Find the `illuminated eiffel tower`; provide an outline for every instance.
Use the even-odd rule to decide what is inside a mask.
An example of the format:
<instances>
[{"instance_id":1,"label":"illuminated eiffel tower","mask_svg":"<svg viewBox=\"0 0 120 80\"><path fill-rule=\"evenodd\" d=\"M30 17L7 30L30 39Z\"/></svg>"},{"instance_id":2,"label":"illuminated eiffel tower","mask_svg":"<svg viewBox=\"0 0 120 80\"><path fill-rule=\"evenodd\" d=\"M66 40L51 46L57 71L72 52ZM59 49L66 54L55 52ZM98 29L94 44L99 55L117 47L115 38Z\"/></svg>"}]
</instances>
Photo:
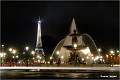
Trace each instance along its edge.
<instances>
[{"instance_id":1,"label":"illuminated eiffel tower","mask_svg":"<svg viewBox=\"0 0 120 80\"><path fill-rule=\"evenodd\" d=\"M45 56L44 51L42 47L42 43L41 34L41 25L40 16L38 22L37 36L36 49L35 47L36 55L37 59L39 63L44 63L45 61Z\"/></svg>"}]
</instances>

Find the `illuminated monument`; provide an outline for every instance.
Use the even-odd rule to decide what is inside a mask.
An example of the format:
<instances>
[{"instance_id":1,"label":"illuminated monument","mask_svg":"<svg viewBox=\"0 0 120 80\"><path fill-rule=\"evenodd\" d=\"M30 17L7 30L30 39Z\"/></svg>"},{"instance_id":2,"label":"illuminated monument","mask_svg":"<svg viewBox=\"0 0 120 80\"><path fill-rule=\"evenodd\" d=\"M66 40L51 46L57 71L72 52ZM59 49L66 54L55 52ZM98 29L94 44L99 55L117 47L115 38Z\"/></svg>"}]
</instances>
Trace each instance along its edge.
<instances>
[{"instance_id":1,"label":"illuminated monument","mask_svg":"<svg viewBox=\"0 0 120 80\"><path fill-rule=\"evenodd\" d=\"M41 25L40 16L39 18L38 25L37 34L37 38L36 47L35 52L36 50L37 61L41 62L39 63L44 63L45 61L45 56L44 51L42 47L42 43L41 34Z\"/></svg>"},{"instance_id":2,"label":"illuminated monument","mask_svg":"<svg viewBox=\"0 0 120 80\"><path fill-rule=\"evenodd\" d=\"M75 20L73 19L71 24L70 33L63 39L58 43L53 52L51 58L52 60L53 58L54 62L58 63L60 61L62 63L74 64L83 63L89 64L94 63L98 63L99 61L100 54L99 53L97 50L97 48L92 38L87 34L86 33L82 34L79 33L76 27Z\"/></svg>"}]
</instances>

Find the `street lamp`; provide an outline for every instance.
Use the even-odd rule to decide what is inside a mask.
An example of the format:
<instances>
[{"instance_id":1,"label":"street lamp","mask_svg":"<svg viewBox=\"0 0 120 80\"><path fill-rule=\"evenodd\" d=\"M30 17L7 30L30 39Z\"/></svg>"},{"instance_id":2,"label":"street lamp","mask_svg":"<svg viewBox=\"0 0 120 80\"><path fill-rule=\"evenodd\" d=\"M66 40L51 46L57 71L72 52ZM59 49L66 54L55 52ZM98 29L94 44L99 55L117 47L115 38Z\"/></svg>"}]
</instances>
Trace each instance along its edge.
<instances>
[{"instance_id":1,"label":"street lamp","mask_svg":"<svg viewBox=\"0 0 120 80\"><path fill-rule=\"evenodd\" d=\"M101 52L102 51L99 47L98 50L98 52Z\"/></svg>"},{"instance_id":2,"label":"street lamp","mask_svg":"<svg viewBox=\"0 0 120 80\"><path fill-rule=\"evenodd\" d=\"M109 51L111 52L109 53L114 54L114 51L112 50Z\"/></svg>"},{"instance_id":3,"label":"street lamp","mask_svg":"<svg viewBox=\"0 0 120 80\"><path fill-rule=\"evenodd\" d=\"M114 58L115 53L114 55L115 52L112 50L110 50L111 60L112 64L115 63L112 61L115 61L111 59L115 59Z\"/></svg>"},{"instance_id":4,"label":"street lamp","mask_svg":"<svg viewBox=\"0 0 120 80\"><path fill-rule=\"evenodd\" d=\"M16 52L16 50L13 50L12 53L15 54Z\"/></svg>"},{"instance_id":5,"label":"street lamp","mask_svg":"<svg viewBox=\"0 0 120 80\"><path fill-rule=\"evenodd\" d=\"M52 56L49 58L52 59Z\"/></svg>"},{"instance_id":6,"label":"street lamp","mask_svg":"<svg viewBox=\"0 0 120 80\"><path fill-rule=\"evenodd\" d=\"M12 50L12 48L9 48L10 53Z\"/></svg>"},{"instance_id":7,"label":"street lamp","mask_svg":"<svg viewBox=\"0 0 120 80\"><path fill-rule=\"evenodd\" d=\"M34 55L35 53L35 51L32 51L31 54Z\"/></svg>"},{"instance_id":8,"label":"street lamp","mask_svg":"<svg viewBox=\"0 0 120 80\"><path fill-rule=\"evenodd\" d=\"M16 50L12 50L13 56L13 67L14 65L14 55L16 54Z\"/></svg>"},{"instance_id":9,"label":"street lamp","mask_svg":"<svg viewBox=\"0 0 120 80\"><path fill-rule=\"evenodd\" d=\"M28 66L28 60L29 52L28 54L29 47L27 46L25 48L26 52L26 56L27 68Z\"/></svg>"},{"instance_id":10,"label":"street lamp","mask_svg":"<svg viewBox=\"0 0 120 80\"><path fill-rule=\"evenodd\" d=\"M27 52L29 49L29 47L27 46L25 48Z\"/></svg>"}]
</instances>

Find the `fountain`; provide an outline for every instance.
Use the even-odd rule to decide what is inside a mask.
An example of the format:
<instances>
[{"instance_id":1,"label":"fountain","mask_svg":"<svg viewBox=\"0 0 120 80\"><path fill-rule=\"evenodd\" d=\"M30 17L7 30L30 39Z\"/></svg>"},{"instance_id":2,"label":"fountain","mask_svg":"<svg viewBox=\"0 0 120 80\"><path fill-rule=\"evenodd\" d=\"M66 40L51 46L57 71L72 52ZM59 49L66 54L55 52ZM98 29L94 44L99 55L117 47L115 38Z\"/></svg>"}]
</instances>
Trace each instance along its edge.
<instances>
[{"instance_id":1,"label":"fountain","mask_svg":"<svg viewBox=\"0 0 120 80\"><path fill-rule=\"evenodd\" d=\"M98 63L99 61L99 57L100 55L98 51L97 52L97 48L92 38L87 33L81 34L79 34L78 30L77 30L74 18L73 19L71 25L70 32L67 36L58 43L53 52L52 55L53 60L57 63L59 61L61 61L61 64L69 63L70 64L76 64L74 65L81 63L90 64L94 63Z\"/></svg>"}]
</instances>

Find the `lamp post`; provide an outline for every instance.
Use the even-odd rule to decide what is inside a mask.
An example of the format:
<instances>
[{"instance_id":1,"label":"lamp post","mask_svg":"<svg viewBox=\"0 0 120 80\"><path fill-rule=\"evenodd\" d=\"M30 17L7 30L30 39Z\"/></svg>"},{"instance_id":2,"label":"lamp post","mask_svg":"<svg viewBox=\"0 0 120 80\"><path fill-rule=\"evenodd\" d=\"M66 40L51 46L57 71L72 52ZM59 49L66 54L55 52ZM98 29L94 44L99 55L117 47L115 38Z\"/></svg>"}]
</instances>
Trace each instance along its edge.
<instances>
[{"instance_id":1,"label":"lamp post","mask_svg":"<svg viewBox=\"0 0 120 80\"><path fill-rule=\"evenodd\" d=\"M17 50L14 50L12 51L13 55L13 65L14 67L14 62L16 51Z\"/></svg>"},{"instance_id":2,"label":"lamp post","mask_svg":"<svg viewBox=\"0 0 120 80\"><path fill-rule=\"evenodd\" d=\"M111 63L114 64L114 59L113 61L114 57L115 54L113 50L110 50L111 59Z\"/></svg>"},{"instance_id":3,"label":"lamp post","mask_svg":"<svg viewBox=\"0 0 120 80\"><path fill-rule=\"evenodd\" d=\"M14 65L14 60L15 56L14 55L16 54L16 50L15 50L11 48L9 48L9 51L11 55L10 59L11 57L10 62L10 66L11 68L11 64L13 61L13 67ZM11 61L12 59L12 62Z\"/></svg>"},{"instance_id":4,"label":"lamp post","mask_svg":"<svg viewBox=\"0 0 120 80\"><path fill-rule=\"evenodd\" d=\"M58 50L56 53L58 57L57 62L59 65L60 63L60 52Z\"/></svg>"},{"instance_id":5,"label":"lamp post","mask_svg":"<svg viewBox=\"0 0 120 80\"><path fill-rule=\"evenodd\" d=\"M32 63L34 66L34 59L35 51L31 51L32 57L32 61L33 59Z\"/></svg>"},{"instance_id":6,"label":"lamp post","mask_svg":"<svg viewBox=\"0 0 120 80\"><path fill-rule=\"evenodd\" d=\"M102 51L101 48L98 48L98 52L100 53L99 58L99 63L101 63L100 59L101 51Z\"/></svg>"},{"instance_id":7,"label":"lamp post","mask_svg":"<svg viewBox=\"0 0 120 80\"><path fill-rule=\"evenodd\" d=\"M1 67L4 63L4 46L3 43L1 47L2 49L2 53L1 53L3 56L1 58Z\"/></svg>"},{"instance_id":8,"label":"lamp post","mask_svg":"<svg viewBox=\"0 0 120 80\"><path fill-rule=\"evenodd\" d=\"M29 47L27 46L25 47L26 53L26 57L25 55L26 60L25 60L27 65L26 65L28 68L28 53Z\"/></svg>"},{"instance_id":9,"label":"lamp post","mask_svg":"<svg viewBox=\"0 0 120 80\"><path fill-rule=\"evenodd\" d=\"M109 57L107 53L106 55L106 60L108 64L109 62Z\"/></svg>"},{"instance_id":10,"label":"lamp post","mask_svg":"<svg viewBox=\"0 0 120 80\"><path fill-rule=\"evenodd\" d=\"M10 55L12 55L12 50L14 49L10 48L9 49ZM10 68L11 66L11 62L12 64L11 59L12 61L12 56L10 56Z\"/></svg>"}]
</instances>

